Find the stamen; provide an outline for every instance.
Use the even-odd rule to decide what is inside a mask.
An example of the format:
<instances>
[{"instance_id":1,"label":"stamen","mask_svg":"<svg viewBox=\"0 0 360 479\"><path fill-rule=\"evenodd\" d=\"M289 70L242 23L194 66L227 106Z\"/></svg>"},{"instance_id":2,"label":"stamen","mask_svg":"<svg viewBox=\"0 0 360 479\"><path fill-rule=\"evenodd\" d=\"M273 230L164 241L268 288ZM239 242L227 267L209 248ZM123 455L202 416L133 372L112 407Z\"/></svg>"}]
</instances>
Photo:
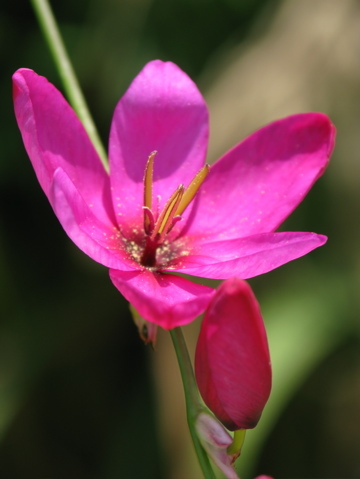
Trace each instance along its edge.
<instances>
[{"instance_id":1,"label":"stamen","mask_svg":"<svg viewBox=\"0 0 360 479\"><path fill-rule=\"evenodd\" d=\"M171 196L165 205L157 221L156 222L154 230L151 237L154 239L156 235L159 235L159 244L163 238L171 228L173 225L173 219L175 215L182 198L184 191L184 186L180 185L177 189Z\"/></svg>"},{"instance_id":2,"label":"stamen","mask_svg":"<svg viewBox=\"0 0 360 479\"><path fill-rule=\"evenodd\" d=\"M153 172L154 158L158 151L153 151L149 156L146 164L144 178L144 207L151 211L152 208L152 192L153 176ZM144 227L145 231L149 231L150 227L150 221L149 217L144 209Z\"/></svg>"},{"instance_id":3,"label":"stamen","mask_svg":"<svg viewBox=\"0 0 360 479\"><path fill-rule=\"evenodd\" d=\"M198 190L204 181L210 170L210 165L206 164L195 176L187 188L182 196L181 200L176 211L176 216L181 215L190 203L196 194Z\"/></svg>"},{"instance_id":4,"label":"stamen","mask_svg":"<svg viewBox=\"0 0 360 479\"><path fill-rule=\"evenodd\" d=\"M154 216L152 212L149 208L144 206L143 208L144 212L144 227L145 233L150 236L154 228L155 224Z\"/></svg>"}]
</instances>

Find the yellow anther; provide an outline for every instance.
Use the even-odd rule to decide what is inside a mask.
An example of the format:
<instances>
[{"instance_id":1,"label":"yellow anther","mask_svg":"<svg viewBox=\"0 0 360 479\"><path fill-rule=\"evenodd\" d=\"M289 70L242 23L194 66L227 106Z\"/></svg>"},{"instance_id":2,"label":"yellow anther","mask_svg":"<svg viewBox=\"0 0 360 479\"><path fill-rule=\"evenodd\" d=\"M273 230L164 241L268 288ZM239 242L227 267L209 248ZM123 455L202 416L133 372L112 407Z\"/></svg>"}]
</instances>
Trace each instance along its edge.
<instances>
[{"instance_id":1,"label":"yellow anther","mask_svg":"<svg viewBox=\"0 0 360 479\"><path fill-rule=\"evenodd\" d=\"M181 199L176 211L175 216L181 215L190 203L196 194L201 185L204 181L210 170L210 167L207 163L195 176L189 185L184 192Z\"/></svg>"},{"instance_id":2,"label":"yellow anther","mask_svg":"<svg viewBox=\"0 0 360 479\"><path fill-rule=\"evenodd\" d=\"M181 184L171 196L165 205L156 223L152 236L155 237L156 234L162 235L163 233L166 234L171 228L173 224L172 221L175 215L184 192L184 186Z\"/></svg>"},{"instance_id":3,"label":"yellow anther","mask_svg":"<svg viewBox=\"0 0 360 479\"><path fill-rule=\"evenodd\" d=\"M157 151L153 151L149 156L146 164L144 178L144 206L151 210L152 208L152 195L153 173L153 168L155 155L157 154ZM148 230L149 226L149 217L144 213L144 222L145 230Z\"/></svg>"},{"instance_id":4,"label":"yellow anther","mask_svg":"<svg viewBox=\"0 0 360 479\"><path fill-rule=\"evenodd\" d=\"M157 153L157 151L153 151L149 156L146 164L144 178L144 206L148 207L151 211L152 203L152 191L153 175L153 171L154 159Z\"/></svg>"},{"instance_id":5,"label":"yellow anther","mask_svg":"<svg viewBox=\"0 0 360 479\"><path fill-rule=\"evenodd\" d=\"M146 164L144 176L144 204L143 208L144 212L144 233L148 236L150 241L156 241L158 245L163 241L167 233L169 233L180 216L191 202L209 172L210 166L206 165L198 172L192 180L186 190L183 185L179 186L166 203L159 216L152 211L153 195L153 179L154 161L157 151L153 151L149 156Z\"/></svg>"}]
</instances>

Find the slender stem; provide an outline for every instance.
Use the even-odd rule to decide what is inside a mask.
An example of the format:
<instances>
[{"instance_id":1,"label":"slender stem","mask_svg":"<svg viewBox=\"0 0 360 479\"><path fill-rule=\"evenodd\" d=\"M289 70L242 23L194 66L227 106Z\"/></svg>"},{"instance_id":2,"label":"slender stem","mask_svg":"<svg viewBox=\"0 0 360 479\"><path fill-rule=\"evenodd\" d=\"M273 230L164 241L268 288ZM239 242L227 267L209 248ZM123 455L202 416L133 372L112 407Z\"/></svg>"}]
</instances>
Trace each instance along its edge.
<instances>
[{"instance_id":1,"label":"slender stem","mask_svg":"<svg viewBox=\"0 0 360 479\"><path fill-rule=\"evenodd\" d=\"M47 0L31 0L32 5L55 62L65 90L71 104L87 132L103 164L106 171L109 171L107 156L86 103L70 60L50 6Z\"/></svg>"},{"instance_id":2,"label":"slender stem","mask_svg":"<svg viewBox=\"0 0 360 479\"><path fill-rule=\"evenodd\" d=\"M195 427L195 420L203 408L201 404L192 366L184 337L181 328L175 328L170 331L180 369L183 384L186 404L187 417L189 428L194 446L200 465L204 475L205 479L215 479L215 476L210 464L209 459L199 440Z\"/></svg>"},{"instance_id":3,"label":"slender stem","mask_svg":"<svg viewBox=\"0 0 360 479\"><path fill-rule=\"evenodd\" d=\"M234 432L233 443L228 447L227 452L229 455L238 454L238 456L241 452L242 447L244 443L245 439L246 430L244 429L239 429Z\"/></svg>"}]
</instances>

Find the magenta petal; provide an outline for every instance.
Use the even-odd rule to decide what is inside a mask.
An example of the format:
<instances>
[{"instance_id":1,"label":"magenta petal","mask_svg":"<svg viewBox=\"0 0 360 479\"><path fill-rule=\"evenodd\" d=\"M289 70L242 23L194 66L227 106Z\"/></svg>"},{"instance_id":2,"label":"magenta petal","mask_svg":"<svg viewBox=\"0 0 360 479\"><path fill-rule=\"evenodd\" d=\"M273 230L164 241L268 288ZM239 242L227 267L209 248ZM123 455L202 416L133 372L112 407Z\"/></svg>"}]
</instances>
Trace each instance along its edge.
<instances>
[{"instance_id":1,"label":"magenta petal","mask_svg":"<svg viewBox=\"0 0 360 479\"><path fill-rule=\"evenodd\" d=\"M114 285L135 308L140 315L146 320L157 324L163 328L169 330L175 327L189 323L205 310L214 292L214 290L206 286L195 284L181 277L168 274L154 273L145 269L144 270L129 272L119 271L112 269L110 272L110 277Z\"/></svg>"},{"instance_id":2,"label":"magenta petal","mask_svg":"<svg viewBox=\"0 0 360 479\"><path fill-rule=\"evenodd\" d=\"M186 186L204 163L206 154L208 137L208 114L205 102L193 81L173 63L157 60L148 63L135 79L116 107L111 128L109 150L114 206L120 221L124 217L128 218L129 214L140 218L143 204L143 180L146 161L152 151L157 150L154 166L154 199L160 194L160 208L181 183Z\"/></svg>"},{"instance_id":3,"label":"magenta petal","mask_svg":"<svg viewBox=\"0 0 360 479\"><path fill-rule=\"evenodd\" d=\"M91 205L86 204L84 200L64 171L60 168L54 172L54 180L49 192L49 198L55 213L67 234L78 247L89 256L96 261L108 267L116 268L126 270L134 270L138 265L129 260L125 252L121 247L121 239L119 231L114 227L109 227L96 217L93 213Z\"/></svg>"},{"instance_id":4,"label":"magenta petal","mask_svg":"<svg viewBox=\"0 0 360 479\"><path fill-rule=\"evenodd\" d=\"M273 123L261 129L239 144L213 165L207 178L199 192L196 213L188 230L188 234L213 235L219 239L228 239L275 230L303 199L313 184L323 173L334 145L335 130L327 116L317 113L310 113L291 116Z\"/></svg>"},{"instance_id":5,"label":"magenta petal","mask_svg":"<svg viewBox=\"0 0 360 479\"><path fill-rule=\"evenodd\" d=\"M277 233L266 233L238 239L210 243L192 242L192 248L188 256L184 256L178 271L197 276L218 279L225 279L235 275L245 279L263 274L304 255L316 248L321 246L327 241L327 237L313 233L297 232L281 232Z\"/></svg>"},{"instance_id":6,"label":"magenta petal","mask_svg":"<svg viewBox=\"0 0 360 479\"><path fill-rule=\"evenodd\" d=\"M248 284L240 279L234 278L223 283L218 289L205 314L197 344L195 360L195 373L199 389L204 401L209 408L229 430L246 429L255 427L269 396L271 388L271 370L269 353L265 330L258 303Z\"/></svg>"},{"instance_id":7,"label":"magenta petal","mask_svg":"<svg viewBox=\"0 0 360 479\"><path fill-rule=\"evenodd\" d=\"M67 173L86 202L92 204L93 213L105 223L109 225L114 223L109 177L105 171L95 150L77 116L59 91L45 78L28 69L20 69L13 76L13 91L15 112L19 128L21 132L26 150L34 167L38 179L46 195L49 196L49 192L55 170L60 167Z\"/></svg>"}]
</instances>

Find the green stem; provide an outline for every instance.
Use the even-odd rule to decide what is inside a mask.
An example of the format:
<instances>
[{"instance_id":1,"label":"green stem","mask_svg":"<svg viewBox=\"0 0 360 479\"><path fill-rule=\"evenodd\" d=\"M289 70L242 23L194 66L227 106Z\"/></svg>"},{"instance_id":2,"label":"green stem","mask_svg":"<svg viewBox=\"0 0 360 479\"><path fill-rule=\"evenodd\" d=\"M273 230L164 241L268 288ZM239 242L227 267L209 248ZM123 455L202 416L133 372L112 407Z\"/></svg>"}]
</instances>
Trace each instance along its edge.
<instances>
[{"instance_id":1,"label":"green stem","mask_svg":"<svg viewBox=\"0 0 360 479\"><path fill-rule=\"evenodd\" d=\"M235 430L232 444L228 447L227 452L230 455L236 454L240 454L241 452L242 447L244 443L246 431L245 429Z\"/></svg>"},{"instance_id":2,"label":"green stem","mask_svg":"<svg viewBox=\"0 0 360 479\"><path fill-rule=\"evenodd\" d=\"M204 475L205 479L215 479L215 476L210 464L209 459L199 440L195 427L195 422L198 415L203 409L201 404L197 387L191 362L185 340L181 328L175 328L170 331L171 336L179 365L181 375L184 389L188 425L196 453L202 470Z\"/></svg>"},{"instance_id":3,"label":"green stem","mask_svg":"<svg viewBox=\"0 0 360 479\"><path fill-rule=\"evenodd\" d=\"M47 0L31 0L32 5L55 62L65 90L71 104L87 132L103 164L106 171L109 172L107 156L86 103L73 68L68 55L55 19L50 6Z\"/></svg>"}]
</instances>

